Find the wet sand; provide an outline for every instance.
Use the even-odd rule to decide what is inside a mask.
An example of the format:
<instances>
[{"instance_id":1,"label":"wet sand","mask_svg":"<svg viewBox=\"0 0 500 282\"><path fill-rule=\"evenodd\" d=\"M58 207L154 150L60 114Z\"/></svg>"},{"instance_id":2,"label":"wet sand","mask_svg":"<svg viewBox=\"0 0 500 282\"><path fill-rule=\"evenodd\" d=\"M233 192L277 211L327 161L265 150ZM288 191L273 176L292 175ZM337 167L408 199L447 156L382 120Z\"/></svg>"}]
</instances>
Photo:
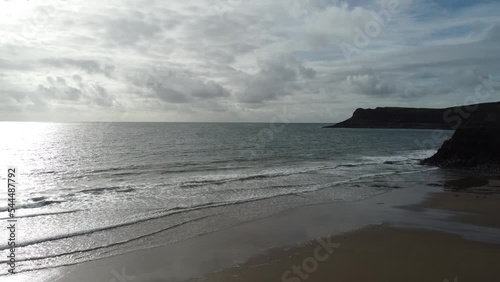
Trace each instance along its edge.
<instances>
[{"instance_id":1,"label":"wet sand","mask_svg":"<svg viewBox=\"0 0 500 282\"><path fill-rule=\"evenodd\" d=\"M434 183L430 183L430 185L437 185L446 191L442 192L429 193L424 202L404 208L413 209L417 211L423 211L426 209L437 209L453 211L457 213L450 219L452 220L477 225L497 227L500 228L500 177L496 176L474 176L470 177L464 177L438 184Z\"/></svg>"},{"instance_id":2,"label":"wet sand","mask_svg":"<svg viewBox=\"0 0 500 282\"><path fill-rule=\"evenodd\" d=\"M497 264L500 257L500 243L488 241L489 236L477 236L472 239L442 231L435 231L418 228L399 228L388 223L370 226L357 231L345 233L341 235L313 240L301 245L273 249L264 254L253 258L242 265L197 278L191 281L217 282L228 281L281 281L288 282L311 281L477 281L500 281L500 269ZM493 227L487 230L494 230L500 226L500 200L498 179L489 177L466 177L442 183L445 192L430 192L422 203L400 207L420 213L432 210L444 210L455 212L447 221L460 222L474 226ZM332 252L325 246L325 242L332 242ZM481 229L477 227L477 232L481 233Z\"/></svg>"},{"instance_id":3,"label":"wet sand","mask_svg":"<svg viewBox=\"0 0 500 282\"><path fill-rule=\"evenodd\" d=\"M283 249L271 250L266 254L256 258L241 266L214 273L192 281L211 281L215 282L230 281L254 282L259 281L283 281L287 282L310 281L395 281L399 282L408 281L454 281L498 281L500 274L498 263L500 256L500 246L491 244L465 240L456 235L451 235L444 232L430 231L418 229L400 229L383 225L371 227L331 238L331 242L341 244L327 257L327 251L316 241L311 241L307 245ZM317 247L321 247L320 257L325 255L325 260L321 261L315 258L315 252Z\"/></svg>"}]
</instances>

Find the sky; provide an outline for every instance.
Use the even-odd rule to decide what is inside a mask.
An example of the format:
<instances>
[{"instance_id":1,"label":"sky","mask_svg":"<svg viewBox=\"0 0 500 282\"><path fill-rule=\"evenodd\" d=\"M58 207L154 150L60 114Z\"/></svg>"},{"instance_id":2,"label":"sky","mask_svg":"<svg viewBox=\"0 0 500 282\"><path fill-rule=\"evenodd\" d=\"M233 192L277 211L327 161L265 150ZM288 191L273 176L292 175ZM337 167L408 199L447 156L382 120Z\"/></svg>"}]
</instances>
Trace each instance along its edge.
<instances>
[{"instance_id":1,"label":"sky","mask_svg":"<svg viewBox=\"0 0 500 282\"><path fill-rule=\"evenodd\" d=\"M179 1L129 0L86 1L60 0L31 1L26 0L3 0L0 5L0 121L136 121L203 122L337 122L350 117L355 109L388 106L419 107L440 107L500 100L500 1L451 0L447 1L376 0L372 1L296 0L186 0Z\"/></svg>"}]
</instances>

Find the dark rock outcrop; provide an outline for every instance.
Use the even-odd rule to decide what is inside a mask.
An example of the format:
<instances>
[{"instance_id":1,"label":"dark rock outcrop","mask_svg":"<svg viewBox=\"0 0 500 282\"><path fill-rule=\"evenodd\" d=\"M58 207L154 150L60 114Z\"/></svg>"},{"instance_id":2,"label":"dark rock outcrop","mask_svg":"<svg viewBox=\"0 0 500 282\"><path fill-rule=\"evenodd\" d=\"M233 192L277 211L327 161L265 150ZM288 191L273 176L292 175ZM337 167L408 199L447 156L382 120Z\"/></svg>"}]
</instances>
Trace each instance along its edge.
<instances>
[{"instance_id":1,"label":"dark rock outcrop","mask_svg":"<svg viewBox=\"0 0 500 282\"><path fill-rule=\"evenodd\" d=\"M480 104L475 111L471 111L469 116L455 132L451 139L446 141L434 156L423 161L422 164L436 165L442 167L500 171L500 103Z\"/></svg>"},{"instance_id":2,"label":"dark rock outcrop","mask_svg":"<svg viewBox=\"0 0 500 282\"><path fill-rule=\"evenodd\" d=\"M452 129L456 130L451 139L446 141L434 156L422 161L423 164L434 165L442 167L500 171L500 102L453 107L444 109L396 108L357 109L349 120L325 127L330 128L404 128L427 129Z\"/></svg>"},{"instance_id":3,"label":"dark rock outcrop","mask_svg":"<svg viewBox=\"0 0 500 282\"><path fill-rule=\"evenodd\" d=\"M325 128L403 128L426 129L457 129L460 125L463 118L468 116L472 109L478 105L454 107L440 109L410 108L385 107L373 109L357 109L354 113L352 117L342 122L333 125L325 126Z\"/></svg>"}]
</instances>

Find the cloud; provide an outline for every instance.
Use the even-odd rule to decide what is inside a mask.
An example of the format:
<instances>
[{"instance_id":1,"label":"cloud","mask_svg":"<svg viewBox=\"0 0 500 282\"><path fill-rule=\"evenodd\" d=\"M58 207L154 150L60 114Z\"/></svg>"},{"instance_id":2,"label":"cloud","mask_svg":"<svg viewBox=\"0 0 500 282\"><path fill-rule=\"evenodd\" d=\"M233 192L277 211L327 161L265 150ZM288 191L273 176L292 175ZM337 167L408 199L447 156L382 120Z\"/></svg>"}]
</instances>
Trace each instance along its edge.
<instances>
[{"instance_id":1,"label":"cloud","mask_svg":"<svg viewBox=\"0 0 500 282\"><path fill-rule=\"evenodd\" d=\"M39 85L39 91L41 94L49 99L77 101L81 98L82 92L78 88L72 87L66 84L66 80L61 77L54 78L50 77L47 77L48 86Z\"/></svg>"},{"instance_id":2,"label":"cloud","mask_svg":"<svg viewBox=\"0 0 500 282\"><path fill-rule=\"evenodd\" d=\"M74 67L83 70L89 74L95 74L100 73L110 77L115 68L115 66L111 64L107 64L103 63L102 64L95 60L74 59L68 58L49 58L47 59L42 59L41 62L47 65L60 68L69 67Z\"/></svg>"},{"instance_id":3,"label":"cloud","mask_svg":"<svg viewBox=\"0 0 500 282\"><path fill-rule=\"evenodd\" d=\"M40 4L28 2L21 11L13 1L0 2L0 51L3 55L0 61L0 118L21 119L44 117L96 119L103 112L112 120L125 112L131 120L178 121L266 121L286 104L290 121L334 122L346 118L358 107L390 106L445 106L461 102L474 91L480 77L491 75L493 80L500 81L498 49L500 38L499 2L494 1L466 2L420 1L400 0L401 9L382 25L379 33L369 36L369 43L359 48L349 62L339 46L344 42L355 46L356 36L384 9L395 0L351 1L322 0L216 1L211 0L159 1L112 1L103 6L100 1L90 0L83 3L67 3L60 1L43 15Z\"/></svg>"},{"instance_id":4,"label":"cloud","mask_svg":"<svg viewBox=\"0 0 500 282\"><path fill-rule=\"evenodd\" d=\"M213 80L198 78L193 74L182 70L170 69L164 69L153 67L141 71L139 76L133 77L134 82L137 87L147 90L143 95L153 94L163 101L171 103L184 103L193 102L197 100L214 99L222 97L228 97L231 95L228 90L214 81Z\"/></svg>"},{"instance_id":5,"label":"cloud","mask_svg":"<svg viewBox=\"0 0 500 282\"><path fill-rule=\"evenodd\" d=\"M105 30L100 35L106 40L112 41L115 45L121 46L132 45L140 41L152 36L161 31L161 27L157 25L149 23L144 22L139 20L133 20L127 19L121 18L123 19L114 19L107 22Z\"/></svg>"},{"instance_id":6,"label":"cloud","mask_svg":"<svg viewBox=\"0 0 500 282\"><path fill-rule=\"evenodd\" d=\"M246 103L261 103L270 100L275 100L283 96L291 95L297 91L300 91L304 80L315 78L316 72L314 69L306 67L295 57L287 55L280 56L259 62L260 69L258 73L244 78L244 92L240 93L239 100Z\"/></svg>"},{"instance_id":7,"label":"cloud","mask_svg":"<svg viewBox=\"0 0 500 282\"><path fill-rule=\"evenodd\" d=\"M347 92L366 95L371 96L388 96L396 92L396 87L386 81L380 79L377 75L367 74L361 75L352 75L347 77L342 83L345 88L346 93Z\"/></svg>"},{"instance_id":8,"label":"cloud","mask_svg":"<svg viewBox=\"0 0 500 282\"><path fill-rule=\"evenodd\" d=\"M86 82L81 77L76 75L71 78L75 82L71 85L64 77L54 77L50 76L46 77L46 84L40 84L38 87L38 92L45 102L49 102L53 105L67 105L88 106L111 107L115 105L116 101L115 97L109 93L107 89L98 83Z\"/></svg>"},{"instance_id":9,"label":"cloud","mask_svg":"<svg viewBox=\"0 0 500 282\"><path fill-rule=\"evenodd\" d=\"M28 65L21 62L15 62L11 60L8 60L0 59L0 70L17 70L24 71L32 69L32 67Z\"/></svg>"}]
</instances>

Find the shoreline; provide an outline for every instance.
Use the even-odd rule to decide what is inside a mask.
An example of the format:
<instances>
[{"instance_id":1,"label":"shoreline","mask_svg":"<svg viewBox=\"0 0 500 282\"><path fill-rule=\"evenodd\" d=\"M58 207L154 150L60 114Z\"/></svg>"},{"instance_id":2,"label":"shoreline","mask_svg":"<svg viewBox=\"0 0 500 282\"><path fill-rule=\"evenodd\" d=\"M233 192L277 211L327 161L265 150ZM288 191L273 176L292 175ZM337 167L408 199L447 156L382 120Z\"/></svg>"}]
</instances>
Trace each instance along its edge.
<instances>
[{"instance_id":1,"label":"shoreline","mask_svg":"<svg viewBox=\"0 0 500 282\"><path fill-rule=\"evenodd\" d=\"M491 216L485 216L489 221L481 222L462 221L457 225L456 218L472 211L473 205L464 211L449 206L457 199L465 201L472 196L455 197L454 194L475 195L470 193L442 191L448 177L451 181L465 172L439 170L432 178L428 172L407 181L402 189L396 189L358 201L311 204L294 207L267 217L255 219L193 238L157 247L140 250L74 265L39 271L21 273L19 277L36 277L38 281L96 281L110 281L117 272L123 271L135 277L133 281L187 281L196 277L205 277L209 278L217 273L234 271L235 266L241 266L275 249L288 249L295 250L319 237L323 238L345 234L364 234L367 228L382 228L384 233L389 234L422 229L433 234L442 233L446 229L449 236L466 236L477 229L478 223L494 223L479 233L485 235L491 233L490 227L496 232L499 225ZM489 215L495 211L495 204L500 202L500 198L495 195L486 198L483 202L489 202ZM486 241L491 240L488 236L478 236L480 240ZM428 178L422 181L414 182L422 175ZM369 181L373 186L378 183L376 178ZM387 181L387 185L395 185L395 182ZM445 200L449 200L447 205L441 204ZM432 185L439 181L440 186Z\"/></svg>"}]
</instances>

